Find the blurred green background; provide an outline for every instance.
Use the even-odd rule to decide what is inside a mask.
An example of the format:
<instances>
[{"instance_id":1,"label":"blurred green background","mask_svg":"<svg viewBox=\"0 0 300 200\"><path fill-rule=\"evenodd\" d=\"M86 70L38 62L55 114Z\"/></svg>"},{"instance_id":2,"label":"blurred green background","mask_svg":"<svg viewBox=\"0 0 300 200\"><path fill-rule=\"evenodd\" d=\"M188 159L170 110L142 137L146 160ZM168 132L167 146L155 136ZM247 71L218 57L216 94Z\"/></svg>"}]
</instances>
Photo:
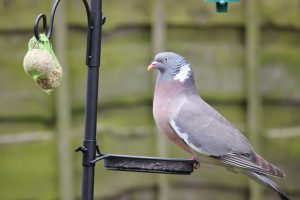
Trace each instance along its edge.
<instances>
[{"instance_id":1,"label":"blurred green background","mask_svg":"<svg viewBox=\"0 0 300 200\"><path fill-rule=\"evenodd\" d=\"M231 3L227 14L219 14L215 12L215 5L198 0L103 0L103 10L107 20L103 32L102 55L100 75L100 94L98 111L98 133L97 138L102 152L133 155L177 157L186 158L187 154L158 134L152 116L152 99L155 77L153 72L148 73L146 69L156 52L168 50L182 54L192 63L200 95L248 136L260 154L286 171L288 177L276 180L293 199L300 199L300 0L243 0L239 3ZM81 145L83 136L86 74L85 58L86 38L86 14L81 0L62 0L62 4L58 8L55 20L55 31L52 37L53 46L64 70L63 84L50 96L44 93L24 71L22 65L23 58L27 51L28 40L33 36L33 24L37 14L44 12L49 15L52 5L51 0L0 0L0 190L0 200L80 199L81 191L81 155L73 153L75 148ZM275 199L276 195L264 188L259 189L242 176L228 172L221 168L203 165L190 176L176 176L117 172L107 171L100 162L96 167L95 190L95 199L108 200L168 200L221 199L244 200Z\"/></svg>"}]
</instances>

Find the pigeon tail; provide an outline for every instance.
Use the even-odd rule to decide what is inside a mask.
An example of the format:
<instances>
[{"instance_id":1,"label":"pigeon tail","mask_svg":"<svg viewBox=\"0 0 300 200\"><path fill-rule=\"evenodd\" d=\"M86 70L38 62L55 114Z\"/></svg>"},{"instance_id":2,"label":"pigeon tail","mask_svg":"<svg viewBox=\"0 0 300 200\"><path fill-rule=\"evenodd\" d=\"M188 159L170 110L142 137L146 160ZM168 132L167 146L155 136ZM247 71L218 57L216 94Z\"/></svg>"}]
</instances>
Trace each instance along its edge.
<instances>
[{"instance_id":1,"label":"pigeon tail","mask_svg":"<svg viewBox=\"0 0 300 200\"><path fill-rule=\"evenodd\" d=\"M278 194L281 200L291 200L283 190L274 182L267 176L259 173L249 171L245 173L251 178L255 180L256 182L261 183L274 191Z\"/></svg>"}]
</instances>

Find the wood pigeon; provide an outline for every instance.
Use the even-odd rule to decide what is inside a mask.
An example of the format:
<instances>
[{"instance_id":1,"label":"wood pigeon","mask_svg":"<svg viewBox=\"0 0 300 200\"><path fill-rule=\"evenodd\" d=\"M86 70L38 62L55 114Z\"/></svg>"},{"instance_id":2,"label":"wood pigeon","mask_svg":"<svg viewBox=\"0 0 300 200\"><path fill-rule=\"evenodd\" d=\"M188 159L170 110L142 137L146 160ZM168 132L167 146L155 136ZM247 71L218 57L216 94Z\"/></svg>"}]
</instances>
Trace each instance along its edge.
<instances>
[{"instance_id":1,"label":"wood pigeon","mask_svg":"<svg viewBox=\"0 0 300 200\"><path fill-rule=\"evenodd\" d=\"M269 176L284 177L285 173L280 169L267 161L255 152L245 136L213 108L204 101L197 93L192 69L190 64L184 57L172 52L164 52L156 55L153 62L148 66L148 70L157 69L159 72L155 88L153 104L153 112L154 118L158 127L169 139L189 153L199 162L223 166L231 171L241 173L246 175L276 192L282 200L288 200L290 199L279 186L270 179Z\"/></svg>"}]
</instances>

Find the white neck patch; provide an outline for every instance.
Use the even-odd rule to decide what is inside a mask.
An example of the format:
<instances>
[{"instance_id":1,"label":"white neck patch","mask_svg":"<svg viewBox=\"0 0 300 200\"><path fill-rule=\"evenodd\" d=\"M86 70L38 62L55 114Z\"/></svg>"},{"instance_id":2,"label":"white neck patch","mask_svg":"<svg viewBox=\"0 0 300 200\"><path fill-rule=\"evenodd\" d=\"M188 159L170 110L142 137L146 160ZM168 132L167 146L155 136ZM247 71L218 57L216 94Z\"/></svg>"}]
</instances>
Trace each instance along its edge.
<instances>
[{"instance_id":1,"label":"white neck patch","mask_svg":"<svg viewBox=\"0 0 300 200\"><path fill-rule=\"evenodd\" d=\"M190 74L188 73L191 71L190 64L185 64L185 65L181 67L179 72L174 76L174 80L179 80L180 82L184 82L185 80L189 78Z\"/></svg>"}]
</instances>

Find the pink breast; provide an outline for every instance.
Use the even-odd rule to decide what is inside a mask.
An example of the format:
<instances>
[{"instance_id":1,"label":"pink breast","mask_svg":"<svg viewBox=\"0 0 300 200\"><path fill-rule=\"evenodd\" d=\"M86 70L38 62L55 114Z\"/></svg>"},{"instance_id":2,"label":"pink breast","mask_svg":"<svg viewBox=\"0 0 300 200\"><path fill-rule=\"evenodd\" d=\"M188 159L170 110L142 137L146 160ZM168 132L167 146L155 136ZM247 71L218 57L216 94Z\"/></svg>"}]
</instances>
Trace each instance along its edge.
<instances>
[{"instance_id":1,"label":"pink breast","mask_svg":"<svg viewBox=\"0 0 300 200\"><path fill-rule=\"evenodd\" d=\"M162 133L163 133L172 141L185 150L190 153L192 153L192 150L183 142L181 138L179 138L170 125L170 120L172 109L172 103L174 103L174 98L177 96L181 89L180 85L173 82L170 85L170 82L165 82L156 86L155 91L155 93L153 105L153 112L154 118L158 127Z\"/></svg>"}]
</instances>

